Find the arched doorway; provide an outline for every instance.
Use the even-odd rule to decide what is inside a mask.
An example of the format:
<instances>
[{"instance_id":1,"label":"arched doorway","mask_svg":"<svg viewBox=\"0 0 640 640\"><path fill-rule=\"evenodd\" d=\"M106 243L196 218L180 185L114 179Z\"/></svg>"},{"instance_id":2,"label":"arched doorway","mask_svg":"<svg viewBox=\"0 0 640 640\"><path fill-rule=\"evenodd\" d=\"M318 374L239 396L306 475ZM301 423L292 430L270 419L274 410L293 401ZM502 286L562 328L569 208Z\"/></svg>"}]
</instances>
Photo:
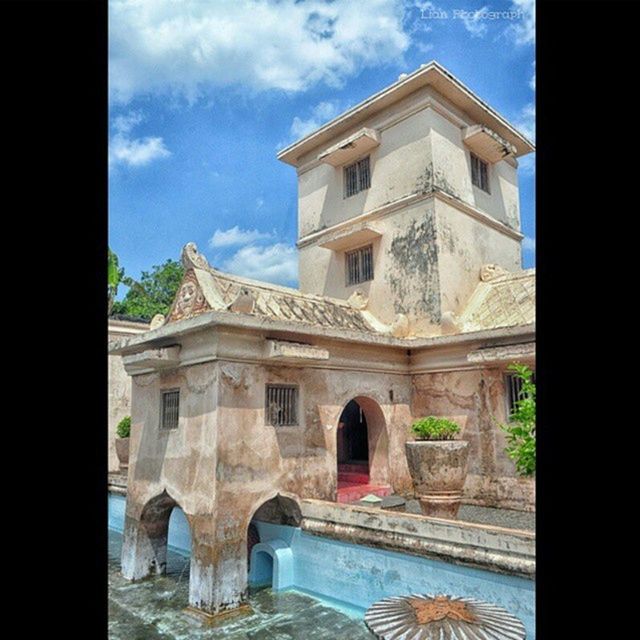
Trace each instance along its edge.
<instances>
[{"instance_id":1,"label":"arched doorway","mask_svg":"<svg viewBox=\"0 0 640 640\"><path fill-rule=\"evenodd\" d=\"M302 517L299 505L295 499L279 494L262 503L255 511L248 526L247 564L250 588L255 589L270 587L275 590L287 588L293 584L293 558L290 546L296 527L299 527Z\"/></svg>"},{"instance_id":2,"label":"arched doorway","mask_svg":"<svg viewBox=\"0 0 640 640\"><path fill-rule=\"evenodd\" d=\"M388 483L388 437L384 415L378 403L373 399L359 395L348 402L341 413L338 423L336 448L338 480L337 502L355 502L370 494L380 497L390 494L392 490Z\"/></svg>"}]
</instances>

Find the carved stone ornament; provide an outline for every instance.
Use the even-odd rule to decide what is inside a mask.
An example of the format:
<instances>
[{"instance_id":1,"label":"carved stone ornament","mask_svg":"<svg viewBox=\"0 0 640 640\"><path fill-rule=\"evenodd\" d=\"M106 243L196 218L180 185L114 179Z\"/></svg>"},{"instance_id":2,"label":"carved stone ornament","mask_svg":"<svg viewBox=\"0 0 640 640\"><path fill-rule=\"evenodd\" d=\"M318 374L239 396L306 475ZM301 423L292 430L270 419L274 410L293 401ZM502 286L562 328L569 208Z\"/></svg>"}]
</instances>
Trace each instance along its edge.
<instances>
[{"instance_id":1,"label":"carved stone ornament","mask_svg":"<svg viewBox=\"0 0 640 640\"><path fill-rule=\"evenodd\" d=\"M199 286L193 270L189 270L186 274L176 296L173 306L167 321L172 322L195 316L196 315L211 310Z\"/></svg>"},{"instance_id":2,"label":"carved stone ornament","mask_svg":"<svg viewBox=\"0 0 640 640\"><path fill-rule=\"evenodd\" d=\"M368 298L360 290L356 290L348 299L348 302L351 307L358 310L363 310L367 308L368 302Z\"/></svg>"},{"instance_id":3,"label":"carved stone ornament","mask_svg":"<svg viewBox=\"0 0 640 640\"><path fill-rule=\"evenodd\" d=\"M183 266L186 270L196 268L206 270L210 268L207 260L203 255L199 253L196 244L192 242L188 242L183 248L181 256L181 261Z\"/></svg>"},{"instance_id":4,"label":"carved stone ornament","mask_svg":"<svg viewBox=\"0 0 640 640\"><path fill-rule=\"evenodd\" d=\"M153 317L150 324L150 330L153 330L158 328L164 325L165 321L165 316L162 314L157 314L153 316Z\"/></svg>"},{"instance_id":5,"label":"carved stone ornament","mask_svg":"<svg viewBox=\"0 0 640 640\"><path fill-rule=\"evenodd\" d=\"M482 282L487 282L501 276L509 274L509 272L502 267L498 265L494 264L486 264L481 267L480 272L480 278Z\"/></svg>"},{"instance_id":6,"label":"carved stone ornament","mask_svg":"<svg viewBox=\"0 0 640 640\"><path fill-rule=\"evenodd\" d=\"M445 335L449 335L459 333L460 330L457 323L458 321L456 314L450 311L447 311L442 314L441 322L442 334Z\"/></svg>"},{"instance_id":7,"label":"carved stone ornament","mask_svg":"<svg viewBox=\"0 0 640 640\"><path fill-rule=\"evenodd\" d=\"M255 299L249 290L245 288L241 288L233 302L229 305L229 309L234 312L243 313L252 313L255 306Z\"/></svg>"},{"instance_id":8,"label":"carved stone ornament","mask_svg":"<svg viewBox=\"0 0 640 640\"><path fill-rule=\"evenodd\" d=\"M386 598L372 605L365 614L365 623L375 637L381 640L419 639L424 640L524 640L526 636L524 625L514 616L501 607L472 598L458 598L447 595L414 595Z\"/></svg>"},{"instance_id":9,"label":"carved stone ornament","mask_svg":"<svg viewBox=\"0 0 640 640\"><path fill-rule=\"evenodd\" d=\"M401 338L407 337L410 333L410 324L408 318L405 314L397 314L394 321L391 326L391 332L394 337Z\"/></svg>"}]
</instances>

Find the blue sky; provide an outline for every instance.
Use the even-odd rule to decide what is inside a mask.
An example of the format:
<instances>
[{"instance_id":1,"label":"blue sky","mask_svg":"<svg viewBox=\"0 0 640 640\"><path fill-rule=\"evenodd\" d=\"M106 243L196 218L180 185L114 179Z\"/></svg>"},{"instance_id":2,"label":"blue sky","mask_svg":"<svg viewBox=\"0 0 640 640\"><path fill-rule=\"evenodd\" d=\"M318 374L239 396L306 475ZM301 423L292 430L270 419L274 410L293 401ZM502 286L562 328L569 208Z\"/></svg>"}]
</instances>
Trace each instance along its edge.
<instances>
[{"instance_id":1,"label":"blue sky","mask_svg":"<svg viewBox=\"0 0 640 640\"><path fill-rule=\"evenodd\" d=\"M128 274L134 277L169 258L178 259L183 245L194 240L213 266L237 274L293 286L297 285L297 194L295 169L275 159L279 149L410 72L434 58L531 138L535 140L535 29L533 0L508 0L488 3L452 0L436 3L414 0L183 0L110 0L109 52L109 242ZM519 165L524 267L535 266L535 154L528 155Z\"/></svg>"}]
</instances>

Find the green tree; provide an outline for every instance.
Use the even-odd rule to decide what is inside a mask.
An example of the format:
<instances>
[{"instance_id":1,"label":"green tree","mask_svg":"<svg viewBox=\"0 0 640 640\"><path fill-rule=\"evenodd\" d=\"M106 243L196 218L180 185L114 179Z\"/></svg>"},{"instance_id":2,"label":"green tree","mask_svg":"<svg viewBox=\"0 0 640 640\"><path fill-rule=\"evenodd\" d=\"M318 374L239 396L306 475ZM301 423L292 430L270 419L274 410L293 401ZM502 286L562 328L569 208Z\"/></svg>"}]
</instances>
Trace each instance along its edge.
<instances>
[{"instance_id":1,"label":"green tree","mask_svg":"<svg viewBox=\"0 0 640 640\"><path fill-rule=\"evenodd\" d=\"M506 453L514 461L518 474L525 476L534 475L536 470L536 386L533 380L533 371L525 365L519 364L513 364L508 367L522 382L521 391L514 403L514 408L509 417L509 424L499 426L506 433L507 441Z\"/></svg>"},{"instance_id":2,"label":"green tree","mask_svg":"<svg viewBox=\"0 0 640 640\"><path fill-rule=\"evenodd\" d=\"M180 262L169 259L162 264L153 266L151 271L143 271L139 283L124 275L119 280L130 288L123 300L114 302L112 306L112 313L135 316L149 320L156 314L167 315L183 276L184 270Z\"/></svg>"},{"instance_id":3,"label":"green tree","mask_svg":"<svg viewBox=\"0 0 640 640\"><path fill-rule=\"evenodd\" d=\"M108 314L111 314L114 301L118 291L118 287L124 275L124 269L119 267L118 256L108 247Z\"/></svg>"}]
</instances>

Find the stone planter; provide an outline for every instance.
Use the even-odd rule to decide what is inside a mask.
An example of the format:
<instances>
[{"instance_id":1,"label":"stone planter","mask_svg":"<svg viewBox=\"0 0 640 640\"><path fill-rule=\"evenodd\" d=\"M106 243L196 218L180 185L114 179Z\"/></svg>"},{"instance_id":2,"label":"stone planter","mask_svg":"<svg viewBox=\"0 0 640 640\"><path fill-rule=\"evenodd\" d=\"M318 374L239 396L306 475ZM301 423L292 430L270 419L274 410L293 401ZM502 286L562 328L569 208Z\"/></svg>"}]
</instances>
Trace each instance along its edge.
<instances>
[{"instance_id":1,"label":"stone planter","mask_svg":"<svg viewBox=\"0 0 640 640\"><path fill-rule=\"evenodd\" d=\"M128 468L129 456L129 444L130 438L121 438L117 437L115 440L116 450L117 455L120 465L120 470L125 470Z\"/></svg>"},{"instance_id":2,"label":"stone planter","mask_svg":"<svg viewBox=\"0 0 640 640\"><path fill-rule=\"evenodd\" d=\"M468 444L465 440L431 441L407 441L405 447L407 460L415 491L420 503L423 515L451 519L457 517L467 472L468 458Z\"/></svg>"}]
</instances>

